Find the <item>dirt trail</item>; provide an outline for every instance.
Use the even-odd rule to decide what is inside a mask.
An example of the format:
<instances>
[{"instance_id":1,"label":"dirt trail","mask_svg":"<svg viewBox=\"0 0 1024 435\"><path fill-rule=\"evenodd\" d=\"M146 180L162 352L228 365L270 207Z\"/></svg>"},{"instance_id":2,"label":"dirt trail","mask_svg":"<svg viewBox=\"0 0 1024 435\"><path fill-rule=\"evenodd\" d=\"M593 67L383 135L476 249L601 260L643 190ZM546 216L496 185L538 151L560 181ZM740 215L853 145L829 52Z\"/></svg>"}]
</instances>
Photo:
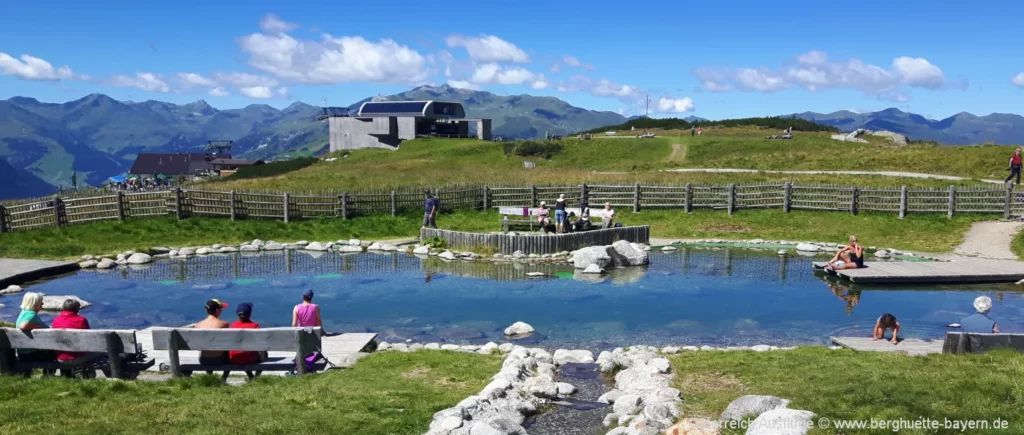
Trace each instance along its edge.
<instances>
[{"instance_id":1,"label":"dirt trail","mask_svg":"<svg viewBox=\"0 0 1024 435\"><path fill-rule=\"evenodd\" d=\"M1016 255L1010 249L1013 239L1024 227L1024 223L1020 222L988 221L974 223L965 236L964 242L953 251L957 254L995 259L1017 259Z\"/></svg>"},{"instance_id":2,"label":"dirt trail","mask_svg":"<svg viewBox=\"0 0 1024 435\"><path fill-rule=\"evenodd\" d=\"M688 146L685 144L673 144L671 153L667 160L668 162L681 163L685 161L688 149Z\"/></svg>"}]
</instances>

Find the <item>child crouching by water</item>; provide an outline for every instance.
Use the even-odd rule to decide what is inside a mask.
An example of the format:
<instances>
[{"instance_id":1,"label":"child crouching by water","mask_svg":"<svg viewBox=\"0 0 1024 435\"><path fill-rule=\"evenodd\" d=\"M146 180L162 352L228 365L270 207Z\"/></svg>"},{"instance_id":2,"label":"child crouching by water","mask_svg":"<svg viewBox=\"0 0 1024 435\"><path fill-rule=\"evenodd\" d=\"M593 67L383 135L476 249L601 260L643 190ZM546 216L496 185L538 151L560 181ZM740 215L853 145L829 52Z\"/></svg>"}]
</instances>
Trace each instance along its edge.
<instances>
[{"instance_id":1,"label":"child crouching by water","mask_svg":"<svg viewBox=\"0 0 1024 435\"><path fill-rule=\"evenodd\" d=\"M892 329L893 331L891 341L894 345L898 343L898 336L900 325L895 316L889 313L885 313L879 317L874 328L873 336L873 340L884 339L885 330Z\"/></svg>"}]
</instances>

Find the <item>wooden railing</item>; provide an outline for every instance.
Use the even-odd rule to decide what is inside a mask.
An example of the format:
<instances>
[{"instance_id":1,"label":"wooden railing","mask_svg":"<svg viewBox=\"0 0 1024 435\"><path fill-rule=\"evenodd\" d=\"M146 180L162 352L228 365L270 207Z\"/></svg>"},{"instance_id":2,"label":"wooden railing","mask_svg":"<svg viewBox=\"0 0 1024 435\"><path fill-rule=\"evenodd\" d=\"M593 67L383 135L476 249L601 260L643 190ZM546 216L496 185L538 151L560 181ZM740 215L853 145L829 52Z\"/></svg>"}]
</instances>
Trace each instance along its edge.
<instances>
[{"instance_id":1,"label":"wooden railing","mask_svg":"<svg viewBox=\"0 0 1024 435\"><path fill-rule=\"evenodd\" d=\"M1002 214L1004 218L1021 215L1024 210L1024 195L1007 188L957 188L951 185L948 189L868 188L783 183L746 185L655 185L499 186L450 186L432 189L440 200L442 210L468 209L483 210L504 207L536 207L542 200L552 204L559 195L564 195L571 206L585 198L595 209L607 202L619 210L678 209L688 212L698 209L723 210L730 214L745 209L813 210L847 212L855 215L862 211L893 213L902 218L911 213L945 213L950 219L957 213ZM272 219L285 221L325 217L346 219L359 216L386 214L394 215L423 208L424 195L422 188L400 190L361 192L309 192L221 191L185 189L132 193L94 190L95 196L62 196L0 203L0 232L110 220L123 220L156 216L175 216L180 219L196 216L215 216L233 219Z\"/></svg>"}]
</instances>

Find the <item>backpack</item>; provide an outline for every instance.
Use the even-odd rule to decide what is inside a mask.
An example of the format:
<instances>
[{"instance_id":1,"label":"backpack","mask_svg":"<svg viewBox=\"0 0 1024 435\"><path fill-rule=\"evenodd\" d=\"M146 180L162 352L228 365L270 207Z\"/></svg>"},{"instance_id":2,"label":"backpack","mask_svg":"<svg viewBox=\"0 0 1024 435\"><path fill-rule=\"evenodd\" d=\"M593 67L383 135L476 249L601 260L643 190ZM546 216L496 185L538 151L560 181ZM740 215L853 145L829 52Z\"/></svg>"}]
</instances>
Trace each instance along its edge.
<instances>
[{"instance_id":1,"label":"backpack","mask_svg":"<svg viewBox=\"0 0 1024 435\"><path fill-rule=\"evenodd\" d=\"M305 362L306 372L313 372L315 368L315 364L323 357L321 353L315 351L305 358ZM298 366L297 363L294 369L297 373L298 369Z\"/></svg>"}]
</instances>

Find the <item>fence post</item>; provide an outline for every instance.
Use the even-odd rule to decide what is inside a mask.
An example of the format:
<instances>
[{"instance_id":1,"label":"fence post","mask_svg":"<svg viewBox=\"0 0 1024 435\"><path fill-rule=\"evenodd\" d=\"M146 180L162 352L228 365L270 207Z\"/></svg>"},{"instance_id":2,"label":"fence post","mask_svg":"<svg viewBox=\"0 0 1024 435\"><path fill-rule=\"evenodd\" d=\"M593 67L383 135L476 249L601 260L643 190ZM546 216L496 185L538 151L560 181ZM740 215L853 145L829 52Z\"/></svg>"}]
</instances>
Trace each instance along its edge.
<instances>
[{"instance_id":1,"label":"fence post","mask_svg":"<svg viewBox=\"0 0 1024 435\"><path fill-rule=\"evenodd\" d=\"M397 207L396 198L396 192L392 189L390 198L391 204L391 216L396 216Z\"/></svg>"},{"instance_id":2,"label":"fence post","mask_svg":"<svg viewBox=\"0 0 1024 435\"><path fill-rule=\"evenodd\" d=\"M693 196L692 187L692 183L688 183L685 185L684 202L684 209L686 213L691 213L692 211Z\"/></svg>"},{"instance_id":3,"label":"fence post","mask_svg":"<svg viewBox=\"0 0 1024 435\"><path fill-rule=\"evenodd\" d=\"M638 182L634 186L634 197L633 212L637 214L640 210L640 186Z\"/></svg>"},{"instance_id":4,"label":"fence post","mask_svg":"<svg viewBox=\"0 0 1024 435\"><path fill-rule=\"evenodd\" d=\"M1004 208L1004 219L1009 219L1011 215L1011 205L1012 201L1013 185L1007 185L1006 192Z\"/></svg>"},{"instance_id":5,"label":"fence post","mask_svg":"<svg viewBox=\"0 0 1024 435\"><path fill-rule=\"evenodd\" d=\"M183 215L182 204L183 200L182 195L182 191L180 187L176 187L174 192L175 200L175 213L178 220L183 219Z\"/></svg>"},{"instance_id":6,"label":"fence post","mask_svg":"<svg viewBox=\"0 0 1024 435\"><path fill-rule=\"evenodd\" d=\"M537 190L535 185L531 185L531 207L533 207L537 206Z\"/></svg>"},{"instance_id":7,"label":"fence post","mask_svg":"<svg viewBox=\"0 0 1024 435\"><path fill-rule=\"evenodd\" d=\"M908 197L907 188L905 185L901 186L900 197L899 216L900 220L904 218L907 212L908 204Z\"/></svg>"},{"instance_id":8,"label":"fence post","mask_svg":"<svg viewBox=\"0 0 1024 435\"><path fill-rule=\"evenodd\" d=\"M784 213L790 213L791 207L791 199L792 183L787 181L784 185L784 190L783 207Z\"/></svg>"},{"instance_id":9,"label":"fence post","mask_svg":"<svg viewBox=\"0 0 1024 435\"><path fill-rule=\"evenodd\" d=\"M856 216L858 213L858 208L859 188L854 186L852 193L850 211L851 215Z\"/></svg>"},{"instance_id":10,"label":"fence post","mask_svg":"<svg viewBox=\"0 0 1024 435\"><path fill-rule=\"evenodd\" d=\"M0 233L7 233L6 211L5 207L0 203ZM4 357L4 355L0 355L0 358Z\"/></svg>"},{"instance_id":11,"label":"fence post","mask_svg":"<svg viewBox=\"0 0 1024 435\"><path fill-rule=\"evenodd\" d=\"M118 191L116 195L116 201L118 220L123 222L125 218L124 207L124 195L122 191Z\"/></svg>"},{"instance_id":12,"label":"fence post","mask_svg":"<svg viewBox=\"0 0 1024 435\"><path fill-rule=\"evenodd\" d=\"M483 202L482 200L483 211L487 211L490 207L489 200L490 195L489 186L485 185L483 187L483 191L482 196Z\"/></svg>"},{"instance_id":13,"label":"fence post","mask_svg":"<svg viewBox=\"0 0 1024 435\"><path fill-rule=\"evenodd\" d=\"M64 207L63 200L59 197L55 197L54 202L53 200L54 205L53 205L55 217L55 226L59 228L62 226L62 215L64 211Z\"/></svg>"},{"instance_id":14,"label":"fence post","mask_svg":"<svg viewBox=\"0 0 1024 435\"><path fill-rule=\"evenodd\" d=\"M588 194L589 194L588 190L588 186L584 182L581 186L581 202L587 202L589 205Z\"/></svg>"},{"instance_id":15,"label":"fence post","mask_svg":"<svg viewBox=\"0 0 1024 435\"><path fill-rule=\"evenodd\" d=\"M955 185L951 185L949 189L948 203L947 218L950 219L954 218L956 192Z\"/></svg>"},{"instance_id":16,"label":"fence post","mask_svg":"<svg viewBox=\"0 0 1024 435\"><path fill-rule=\"evenodd\" d=\"M289 207L290 197L289 193L285 192L283 196L283 220L285 223L289 223L289 216L290 212Z\"/></svg>"},{"instance_id":17,"label":"fence post","mask_svg":"<svg viewBox=\"0 0 1024 435\"><path fill-rule=\"evenodd\" d=\"M339 199L341 208L341 218L347 220L348 218L348 210L347 212L348 204L348 192L339 195Z\"/></svg>"},{"instance_id":18,"label":"fence post","mask_svg":"<svg viewBox=\"0 0 1024 435\"><path fill-rule=\"evenodd\" d=\"M735 205L735 198L736 188L735 183L730 183L729 187L728 202L727 207L728 211L728 215L732 215L734 211Z\"/></svg>"},{"instance_id":19,"label":"fence post","mask_svg":"<svg viewBox=\"0 0 1024 435\"><path fill-rule=\"evenodd\" d=\"M235 191L231 190L229 193L230 218L233 222L236 218L236 198Z\"/></svg>"}]
</instances>

